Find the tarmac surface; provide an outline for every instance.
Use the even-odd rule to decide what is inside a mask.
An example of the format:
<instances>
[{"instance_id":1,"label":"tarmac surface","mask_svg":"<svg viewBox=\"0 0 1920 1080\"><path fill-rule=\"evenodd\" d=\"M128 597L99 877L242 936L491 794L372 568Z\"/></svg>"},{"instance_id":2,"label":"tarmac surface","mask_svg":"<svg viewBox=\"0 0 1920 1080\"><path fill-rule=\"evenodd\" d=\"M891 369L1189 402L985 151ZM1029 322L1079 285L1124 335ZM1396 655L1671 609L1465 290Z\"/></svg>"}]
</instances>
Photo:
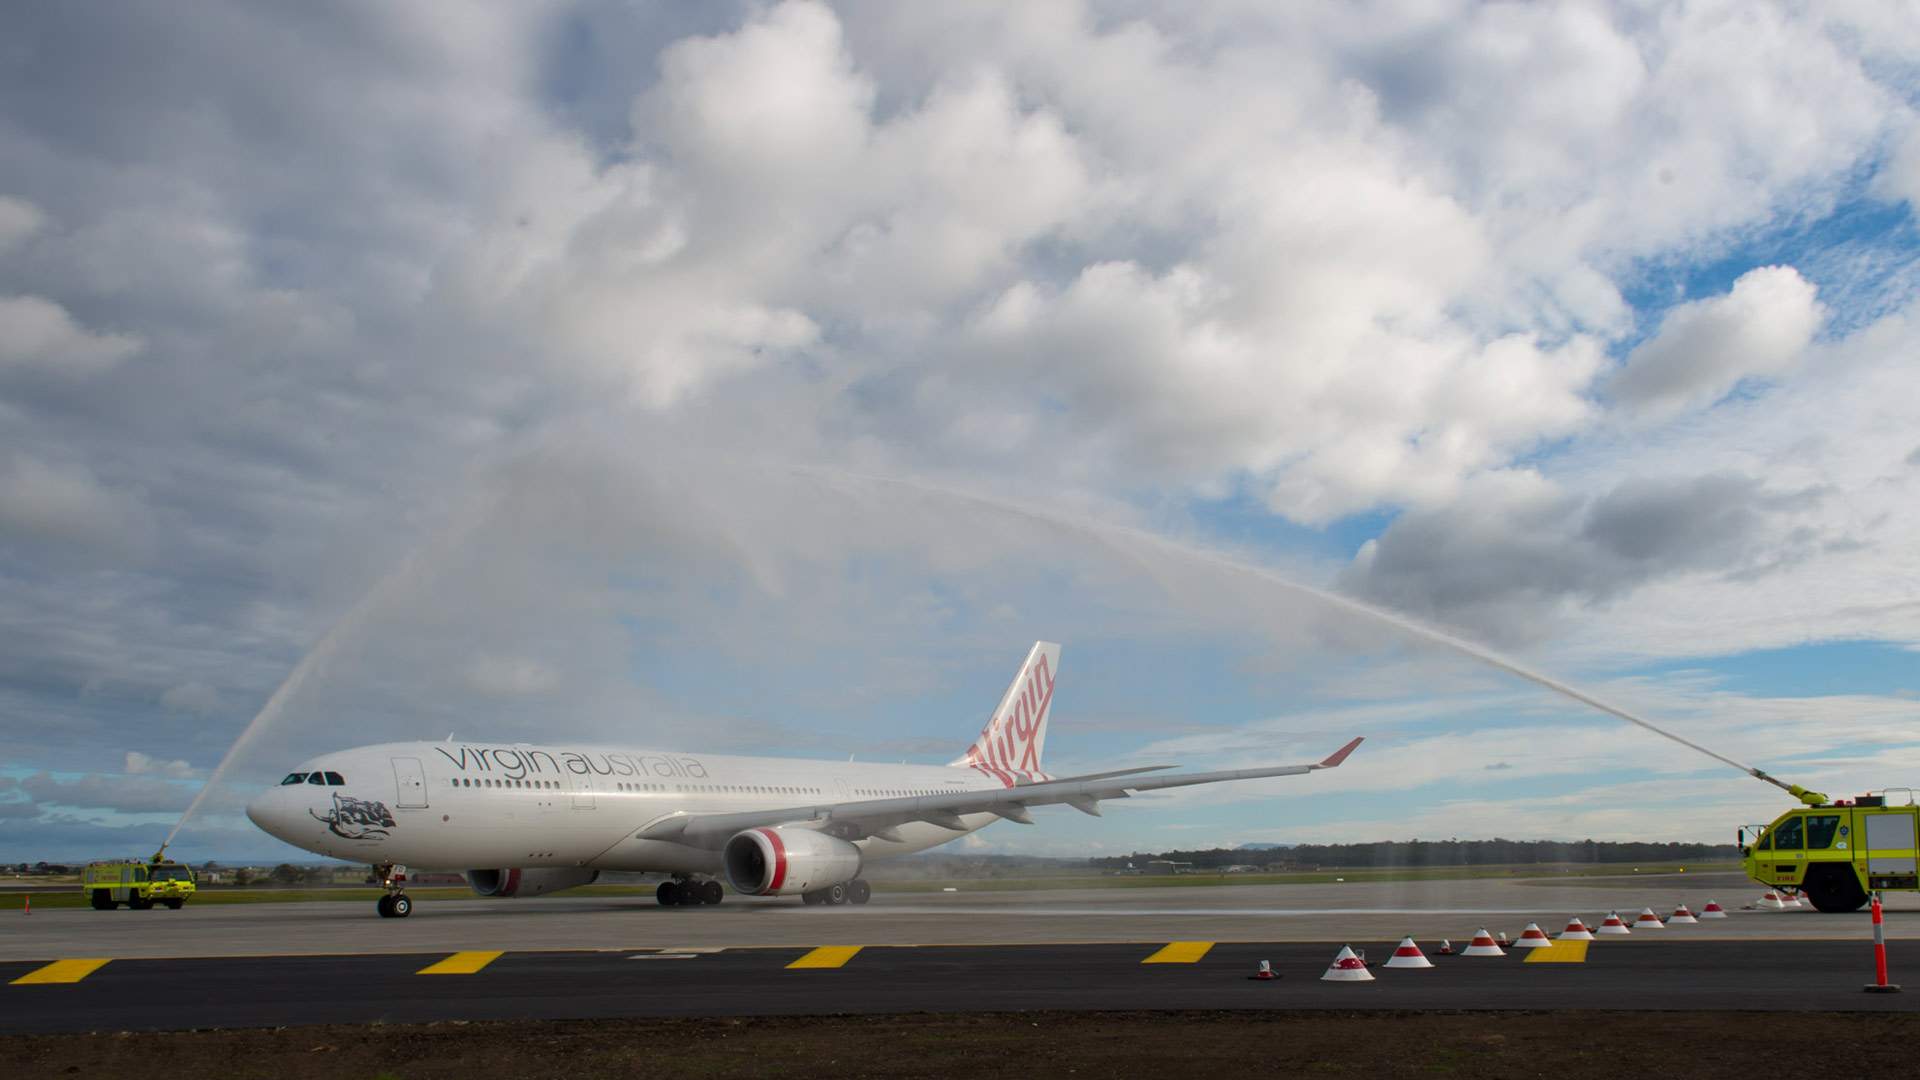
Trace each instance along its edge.
<instances>
[{"instance_id":1,"label":"tarmac surface","mask_svg":"<svg viewBox=\"0 0 1920 1080\"><path fill-rule=\"evenodd\" d=\"M665 909L643 898L422 901L409 919L379 919L368 904L345 902L190 905L180 912L70 909L0 914L0 1034L455 1020L1034 1010L1223 1009L1703 1009L1916 1011L1920 994L1866 995L1873 969L1868 916L1746 910L1762 890L1732 875L1652 875L1604 882L1546 879L886 895L863 907L823 908L733 897L717 907ZM1552 959L1433 957L1436 970L1376 970L1374 982L1336 985L1318 980L1340 944L1353 944L1381 964L1406 933L1432 954L1443 936L1462 948L1479 926L1516 937L1528 921L1556 934L1574 913L1592 922L1614 909L1629 919L1646 906L1665 915L1683 900L1696 910L1717 898L1731 918L1596 940L1578 957L1556 945ZM1920 955L1899 946L1920 933L1920 902L1896 895L1886 919L1895 976ZM1263 958L1283 974L1271 983L1247 979Z\"/></svg>"},{"instance_id":2,"label":"tarmac surface","mask_svg":"<svg viewBox=\"0 0 1920 1080\"><path fill-rule=\"evenodd\" d=\"M41 909L29 917L0 910L0 960L45 960L78 955L135 958L448 952L467 950L545 951L746 946L1052 944L1183 940L1305 942L1462 938L1481 926L1515 935L1530 920L1556 933L1572 914L1596 922L1614 908L1628 919L1647 906L1664 916L1684 901L1697 909L1716 898L1734 917L1685 929L1695 939L1867 939L1867 915L1825 915L1806 909L1783 912L1740 911L1763 891L1736 874L1671 874L1617 879L1534 879L1284 885L1139 887L1080 890L888 894L881 882L870 905L808 908L795 897L766 899L732 896L716 907L663 908L643 897L421 900L407 919L378 919L370 902L192 904L180 911ZM1920 895L1900 894L1888 898L1888 940L1920 934Z\"/></svg>"}]
</instances>

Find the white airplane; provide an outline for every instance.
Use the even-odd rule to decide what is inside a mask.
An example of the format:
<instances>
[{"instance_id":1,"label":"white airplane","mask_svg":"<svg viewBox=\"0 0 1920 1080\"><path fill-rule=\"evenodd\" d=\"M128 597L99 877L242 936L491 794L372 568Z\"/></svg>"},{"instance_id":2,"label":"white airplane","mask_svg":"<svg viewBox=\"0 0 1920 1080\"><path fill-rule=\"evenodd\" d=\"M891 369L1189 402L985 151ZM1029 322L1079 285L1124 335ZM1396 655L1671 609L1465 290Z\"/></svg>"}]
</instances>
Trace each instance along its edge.
<instances>
[{"instance_id":1,"label":"white airplane","mask_svg":"<svg viewBox=\"0 0 1920 1080\"><path fill-rule=\"evenodd\" d=\"M1174 766L1154 766L1056 778L1041 770L1060 652L1058 644L1038 641L973 746L947 766L887 765L584 747L415 742L362 747L311 759L251 801L245 811L256 825L281 840L321 855L371 862L387 890L377 907L383 917L405 917L413 907L404 890L407 866L462 871L476 894L494 897L534 896L590 883L605 869L671 874L656 890L662 905L719 903L721 875L743 895L799 895L809 904L867 903L872 889L859 875L865 862L923 851L1003 819L1031 825L1030 807L1063 803L1098 817L1098 802L1145 790L1297 774L1338 766L1363 741L1359 737L1318 763L1153 776Z\"/></svg>"}]
</instances>

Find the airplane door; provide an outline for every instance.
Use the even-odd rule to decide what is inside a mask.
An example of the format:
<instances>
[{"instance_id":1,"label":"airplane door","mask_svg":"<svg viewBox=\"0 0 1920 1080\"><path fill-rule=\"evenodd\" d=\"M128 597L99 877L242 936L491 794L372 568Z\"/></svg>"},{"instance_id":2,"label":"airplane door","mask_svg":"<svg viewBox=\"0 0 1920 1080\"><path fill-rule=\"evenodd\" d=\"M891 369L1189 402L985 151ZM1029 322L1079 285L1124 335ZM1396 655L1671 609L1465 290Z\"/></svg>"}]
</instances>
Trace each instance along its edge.
<instances>
[{"instance_id":1,"label":"airplane door","mask_svg":"<svg viewBox=\"0 0 1920 1080\"><path fill-rule=\"evenodd\" d=\"M408 757L391 758L397 786L397 806L401 808L424 808L428 807L424 771L419 759Z\"/></svg>"},{"instance_id":2,"label":"airplane door","mask_svg":"<svg viewBox=\"0 0 1920 1080\"><path fill-rule=\"evenodd\" d=\"M572 804L575 809L594 809L594 801L593 774L569 774L572 793Z\"/></svg>"}]
</instances>

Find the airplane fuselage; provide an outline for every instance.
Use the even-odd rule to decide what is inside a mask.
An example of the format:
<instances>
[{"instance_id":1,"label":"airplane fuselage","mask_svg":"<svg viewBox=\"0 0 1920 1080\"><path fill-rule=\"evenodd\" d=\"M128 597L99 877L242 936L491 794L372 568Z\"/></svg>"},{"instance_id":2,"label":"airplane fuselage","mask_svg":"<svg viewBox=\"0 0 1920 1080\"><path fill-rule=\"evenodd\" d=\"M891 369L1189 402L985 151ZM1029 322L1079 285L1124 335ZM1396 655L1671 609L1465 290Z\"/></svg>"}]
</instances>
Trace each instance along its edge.
<instances>
[{"instance_id":1,"label":"airplane fuselage","mask_svg":"<svg viewBox=\"0 0 1920 1080\"><path fill-rule=\"evenodd\" d=\"M407 742L364 747L320 756L301 764L282 785L263 791L247 808L250 819L277 838L317 854L357 861L440 870L565 867L695 874L719 873L720 852L704 847L636 836L664 818L1001 789L1004 781L977 768L856 763L564 745ZM873 837L856 840L865 860L917 853L999 820L992 812L959 815L960 830L917 820L898 827L898 841Z\"/></svg>"}]
</instances>

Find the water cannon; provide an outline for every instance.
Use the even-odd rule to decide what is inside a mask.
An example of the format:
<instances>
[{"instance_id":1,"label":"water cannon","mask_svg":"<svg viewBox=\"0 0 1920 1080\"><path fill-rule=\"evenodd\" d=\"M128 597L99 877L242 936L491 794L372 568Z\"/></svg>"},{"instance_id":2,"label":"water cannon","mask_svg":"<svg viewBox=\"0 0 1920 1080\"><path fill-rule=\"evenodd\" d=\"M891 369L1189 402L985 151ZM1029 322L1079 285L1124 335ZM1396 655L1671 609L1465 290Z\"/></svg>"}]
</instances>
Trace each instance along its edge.
<instances>
[{"instance_id":1,"label":"water cannon","mask_svg":"<svg viewBox=\"0 0 1920 1080\"><path fill-rule=\"evenodd\" d=\"M1829 796L1824 793L1813 791L1796 784L1788 784L1756 768L1745 768L1750 775L1782 789L1794 796L1810 807L1818 807L1830 804Z\"/></svg>"}]
</instances>

